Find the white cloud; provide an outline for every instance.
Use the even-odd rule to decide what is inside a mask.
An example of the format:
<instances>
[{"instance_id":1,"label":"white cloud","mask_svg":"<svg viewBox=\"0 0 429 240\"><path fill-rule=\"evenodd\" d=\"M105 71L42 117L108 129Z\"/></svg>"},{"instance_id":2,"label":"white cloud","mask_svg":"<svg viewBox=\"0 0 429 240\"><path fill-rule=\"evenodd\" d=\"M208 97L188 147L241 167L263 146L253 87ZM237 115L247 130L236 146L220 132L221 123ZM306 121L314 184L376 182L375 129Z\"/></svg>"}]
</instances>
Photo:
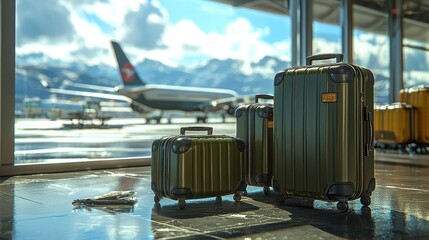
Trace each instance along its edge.
<instances>
[{"instance_id":1,"label":"white cloud","mask_svg":"<svg viewBox=\"0 0 429 240\"><path fill-rule=\"evenodd\" d=\"M382 68L389 68L389 45L387 36L382 35L373 33L360 33L357 37L355 36L353 44L354 44L354 58L357 59L360 64L366 67L371 67L375 64ZM376 62L371 62L371 57L373 57L377 55Z\"/></svg>"},{"instance_id":2,"label":"white cloud","mask_svg":"<svg viewBox=\"0 0 429 240\"><path fill-rule=\"evenodd\" d=\"M247 18L237 18L225 27L224 33L219 33L208 30L203 30L194 22L184 19L174 24L169 23L167 11L155 0L150 1L152 9L156 10L156 14L148 13L146 20L152 24L165 25L165 29L161 37L163 48L155 48L151 50L144 50L121 41L131 32L136 32L140 29L130 29L130 26L125 25L125 20L129 13L135 13L141 10L141 6L149 3L145 0L124 1L120 0L110 0L89 4L84 1L76 0L72 1L63 0L59 3L70 13L70 22L73 24L76 36L65 44L48 44L42 41L29 43L16 49L18 54L28 54L34 52L42 52L53 58L69 61L74 61L76 56L72 55L78 52L82 57L85 52L80 49L92 49L92 52L104 53L104 56L94 56L87 54L85 61L92 64L104 63L115 65L110 48L109 41L113 39L121 42L125 51L135 63L146 58L157 60L169 65L182 65L189 66L201 64L200 60L219 59L230 59L244 60L243 70L251 74L250 63L258 61L266 55L275 56L285 60L290 59L288 48L290 44L286 41L269 44L262 39L271 33L268 28L255 28ZM99 21L104 22L105 26L98 25ZM98 18L96 21L90 18Z\"/></svg>"},{"instance_id":3,"label":"white cloud","mask_svg":"<svg viewBox=\"0 0 429 240\"><path fill-rule=\"evenodd\" d=\"M133 29L125 24L126 17L132 13L136 13L142 10L142 6L149 4L148 0L135 0L131 1L115 0L109 0L89 4L84 1L78 1L63 0L59 2L70 12L70 21L74 27L77 37L66 44L59 45L34 42L18 48L17 54L31 53L35 48L39 52L43 52L54 58L66 60L75 58L74 54L80 50L79 55L84 56L86 48L103 55L87 55L85 61L92 64L104 63L116 66L109 44L109 40L119 40L132 62L136 63L146 58L156 60L172 66L194 66L210 59L234 59L243 61L241 68L244 73L264 72L260 69L256 70L252 69L251 63L257 62L265 56L273 56L285 61L291 61L290 50L291 44L289 39L272 43L268 43L265 38L271 34L268 27L260 28L255 27L248 19L239 17L234 20L224 27L223 33L216 32L200 28L197 23L184 19L173 24L169 22L169 17L166 9L162 7L159 1L154 0L150 1L152 13L146 9L147 16L144 20L155 25L166 26L159 36L162 41L162 47L147 49L142 49L123 41L129 32L134 32L138 33L139 29ZM388 46L385 42L386 36L361 33L355 41L355 56L364 66L368 66L371 62L370 56L375 54L380 65L386 65L388 53ZM340 44L323 39L314 39L313 53L330 52L341 52ZM103 23L108 27L100 27L96 21L91 21L89 16L94 16ZM232 11L228 8L228 14ZM132 26L137 28L138 24Z\"/></svg>"},{"instance_id":4,"label":"white cloud","mask_svg":"<svg viewBox=\"0 0 429 240\"><path fill-rule=\"evenodd\" d=\"M313 41L313 54L330 53L339 53L341 52L341 48L340 43L326 40L327 39L319 38L315 38Z\"/></svg>"},{"instance_id":5,"label":"white cloud","mask_svg":"<svg viewBox=\"0 0 429 240\"><path fill-rule=\"evenodd\" d=\"M23 46L16 49L16 54L19 55L23 55L37 53L42 53L54 59L61 60L66 60L71 58L71 52L75 50L78 46L77 44L70 42L72 43L68 43L50 44L50 43L43 40L41 40L36 42L26 44ZM46 62L48 59L45 58Z\"/></svg>"},{"instance_id":6,"label":"white cloud","mask_svg":"<svg viewBox=\"0 0 429 240\"><path fill-rule=\"evenodd\" d=\"M250 63L259 61L265 56L275 56L284 59L289 59L287 47L290 45L286 40L281 42L270 44L262 40L263 37L269 34L268 28L260 29L255 28L247 19L242 18L238 18L225 27L225 33L223 34L212 32L205 32L197 26L194 22L187 20L182 20L173 25L169 25L166 29L163 39L163 43L168 47L163 50L148 51L146 54L149 58L164 62L171 65L184 64L186 60L192 56L200 56L204 57L208 60L213 58L220 59L235 59L244 61L243 70L250 73ZM198 62L193 62L192 65L198 64Z\"/></svg>"}]
</instances>

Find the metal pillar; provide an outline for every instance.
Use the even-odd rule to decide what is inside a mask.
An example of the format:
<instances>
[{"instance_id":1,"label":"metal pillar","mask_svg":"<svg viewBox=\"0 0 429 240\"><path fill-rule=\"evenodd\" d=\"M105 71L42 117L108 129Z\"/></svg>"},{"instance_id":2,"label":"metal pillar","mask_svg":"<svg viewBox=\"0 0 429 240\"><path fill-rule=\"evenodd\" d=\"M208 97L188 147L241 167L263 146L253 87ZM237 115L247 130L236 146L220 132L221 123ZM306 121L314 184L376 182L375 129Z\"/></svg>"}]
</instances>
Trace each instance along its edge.
<instances>
[{"instance_id":1,"label":"metal pillar","mask_svg":"<svg viewBox=\"0 0 429 240\"><path fill-rule=\"evenodd\" d=\"M291 65L294 67L299 65L299 35L298 31L299 29L299 1L301 0L291 0L290 3L290 7L289 12L290 10L291 24L291 56Z\"/></svg>"},{"instance_id":2,"label":"metal pillar","mask_svg":"<svg viewBox=\"0 0 429 240\"><path fill-rule=\"evenodd\" d=\"M0 167L14 164L14 127L15 85L15 0L11 0L7 1L0 1L0 113Z\"/></svg>"},{"instance_id":3,"label":"metal pillar","mask_svg":"<svg viewBox=\"0 0 429 240\"><path fill-rule=\"evenodd\" d=\"M301 19L300 25L301 35L300 39L301 43L301 51L300 64L302 65L306 65L306 57L312 55L312 51L313 31L313 0L301 0L301 6L300 10L301 14L300 13Z\"/></svg>"},{"instance_id":4,"label":"metal pillar","mask_svg":"<svg viewBox=\"0 0 429 240\"><path fill-rule=\"evenodd\" d=\"M292 25L292 47L291 51L292 55L292 66L305 65L306 63L306 57L312 55L312 44L313 36L312 32L313 30L312 26L313 20L313 0L290 0L290 13Z\"/></svg>"},{"instance_id":5,"label":"metal pillar","mask_svg":"<svg viewBox=\"0 0 429 240\"><path fill-rule=\"evenodd\" d=\"M393 0L389 2L388 26L390 45L390 78L389 101L394 102L398 101L399 92L403 87L403 47L402 43L403 39L403 0Z\"/></svg>"},{"instance_id":6,"label":"metal pillar","mask_svg":"<svg viewBox=\"0 0 429 240\"><path fill-rule=\"evenodd\" d=\"M349 63L353 63L353 0L342 0L341 2L340 13L340 22L342 33L342 51L344 58L344 62Z\"/></svg>"}]
</instances>

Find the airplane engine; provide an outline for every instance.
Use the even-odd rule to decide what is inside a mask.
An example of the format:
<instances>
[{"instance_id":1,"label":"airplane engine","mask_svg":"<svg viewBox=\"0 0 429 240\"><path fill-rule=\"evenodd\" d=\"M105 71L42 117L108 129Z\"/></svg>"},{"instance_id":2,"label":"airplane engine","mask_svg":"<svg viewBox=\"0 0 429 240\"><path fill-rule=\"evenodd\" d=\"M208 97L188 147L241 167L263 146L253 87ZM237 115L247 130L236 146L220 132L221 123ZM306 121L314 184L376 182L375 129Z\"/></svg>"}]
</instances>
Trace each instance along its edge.
<instances>
[{"instance_id":1,"label":"airplane engine","mask_svg":"<svg viewBox=\"0 0 429 240\"><path fill-rule=\"evenodd\" d=\"M229 106L227 110L226 109L227 114L229 114L231 116L235 116L235 112L238 107L236 106Z\"/></svg>"},{"instance_id":2,"label":"airplane engine","mask_svg":"<svg viewBox=\"0 0 429 240\"><path fill-rule=\"evenodd\" d=\"M130 105L131 109L134 111L142 114L149 113L152 111L151 109L137 102L133 101Z\"/></svg>"}]
</instances>

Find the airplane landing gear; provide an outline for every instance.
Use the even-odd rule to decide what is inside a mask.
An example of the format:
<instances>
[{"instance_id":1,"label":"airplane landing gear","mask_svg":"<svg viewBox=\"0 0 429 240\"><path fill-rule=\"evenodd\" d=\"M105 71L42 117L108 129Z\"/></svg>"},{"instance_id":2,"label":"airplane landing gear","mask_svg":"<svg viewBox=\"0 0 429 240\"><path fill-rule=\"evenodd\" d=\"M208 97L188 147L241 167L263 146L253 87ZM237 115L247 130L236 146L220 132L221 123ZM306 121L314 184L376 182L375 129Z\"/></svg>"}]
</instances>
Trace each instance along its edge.
<instances>
[{"instance_id":1,"label":"airplane landing gear","mask_svg":"<svg viewBox=\"0 0 429 240\"><path fill-rule=\"evenodd\" d=\"M145 117L146 123L147 124L149 124L153 121L158 124L161 123L161 119L163 118L159 117L147 117L146 119Z\"/></svg>"},{"instance_id":2,"label":"airplane landing gear","mask_svg":"<svg viewBox=\"0 0 429 240\"><path fill-rule=\"evenodd\" d=\"M207 121L207 117L205 116L199 116L201 117L197 117L197 123L206 123Z\"/></svg>"},{"instance_id":3,"label":"airplane landing gear","mask_svg":"<svg viewBox=\"0 0 429 240\"><path fill-rule=\"evenodd\" d=\"M221 115L222 121L222 123L226 123L226 118L225 114L223 114Z\"/></svg>"},{"instance_id":4,"label":"airplane landing gear","mask_svg":"<svg viewBox=\"0 0 429 240\"><path fill-rule=\"evenodd\" d=\"M157 124L160 124L162 119L163 114L162 110L159 116L146 117L146 124L148 124L152 122L153 119ZM169 118L168 121L168 123L171 123L171 118Z\"/></svg>"}]
</instances>

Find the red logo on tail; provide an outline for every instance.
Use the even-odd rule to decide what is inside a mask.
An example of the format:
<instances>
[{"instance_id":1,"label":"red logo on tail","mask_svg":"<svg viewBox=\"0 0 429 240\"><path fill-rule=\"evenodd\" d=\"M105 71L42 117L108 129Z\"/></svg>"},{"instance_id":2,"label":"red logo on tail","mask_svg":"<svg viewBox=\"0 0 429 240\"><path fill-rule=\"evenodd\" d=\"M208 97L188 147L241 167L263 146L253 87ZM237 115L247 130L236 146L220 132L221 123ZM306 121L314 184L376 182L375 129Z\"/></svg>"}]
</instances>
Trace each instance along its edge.
<instances>
[{"instance_id":1,"label":"red logo on tail","mask_svg":"<svg viewBox=\"0 0 429 240\"><path fill-rule=\"evenodd\" d=\"M134 69L132 65L128 63L125 63L121 69L121 72L122 78L124 81L125 82L131 82L133 81L135 77L135 73Z\"/></svg>"}]
</instances>

